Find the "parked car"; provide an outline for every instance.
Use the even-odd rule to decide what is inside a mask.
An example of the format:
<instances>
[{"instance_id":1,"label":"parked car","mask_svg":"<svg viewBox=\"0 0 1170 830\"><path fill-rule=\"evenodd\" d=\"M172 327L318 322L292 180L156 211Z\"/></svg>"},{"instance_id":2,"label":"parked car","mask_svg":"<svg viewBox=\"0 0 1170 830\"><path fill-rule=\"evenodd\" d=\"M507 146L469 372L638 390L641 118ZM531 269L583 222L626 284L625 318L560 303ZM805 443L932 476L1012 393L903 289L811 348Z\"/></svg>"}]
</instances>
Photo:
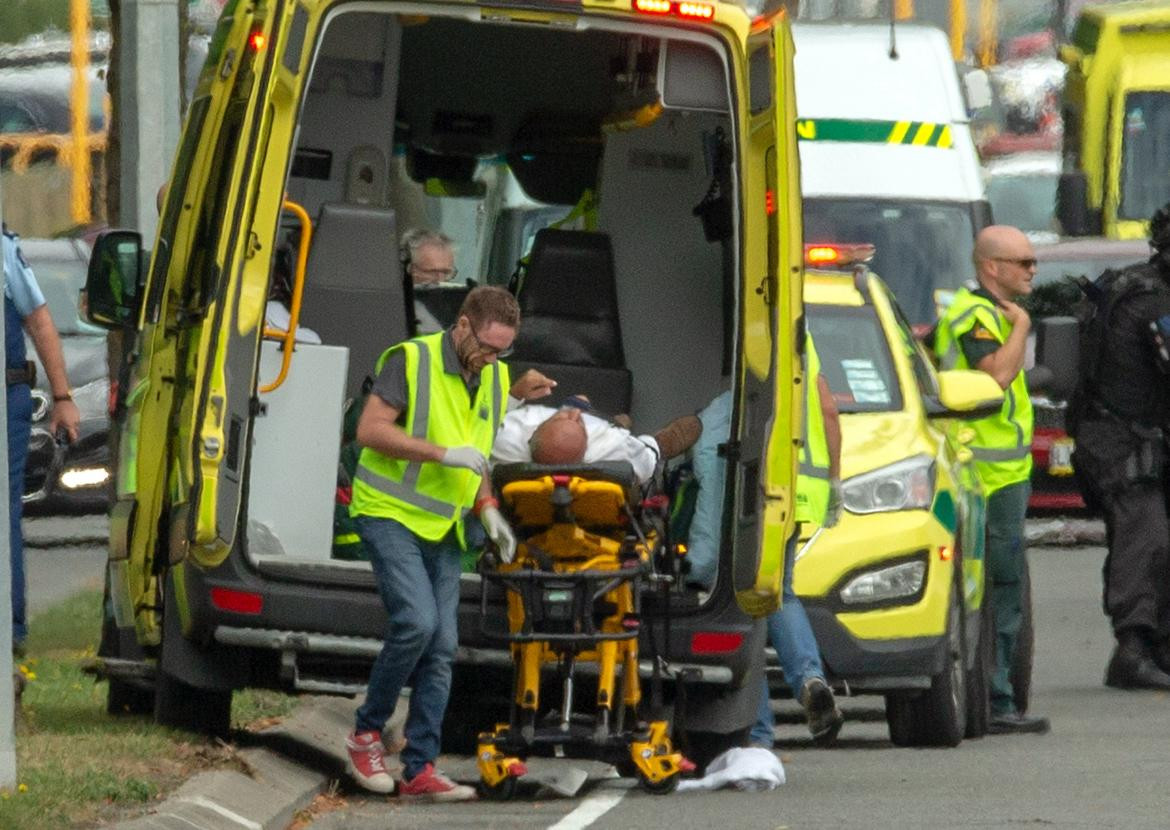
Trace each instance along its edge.
<instances>
[{"instance_id":1,"label":"parked car","mask_svg":"<svg viewBox=\"0 0 1170 830\"><path fill-rule=\"evenodd\" d=\"M994 646L984 605L984 560L985 500L974 472L971 452L950 437L949 420L998 410L1004 395L995 380L980 372L937 372L884 282L862 267L852 274L810 269L806 274L804 293L808 322L826 379L841 414L844 515L832 530L805 527L794 570L794 587L807 610L830 680L854 693L884 695L890 738L897 745L956 745L965 737L981 736L987 729L988 666Z\"/></svg>"},{"instance_id":2,"label":"parked car","mask_svg":"<svg viewBox=\"0 0 1170 830\"><path fill-rule=\"evenodd\" d=\"M1073 316L1082 292L1067 278L1096 279L1106 268L1119 268L1148 258L1150 250L1146 240L1118 240L1099 237L1069 239L1035 246L1038 261L1033 293L1026 305L1035 322L1044 317ZM1033 398L1035 425L1032 450L1033 457L1032 494L1029 505L1032 510L1058 511L1083 510L1085 505L1077 484L1071 462L1074 441L1065 430L1066 400L1039 391Z\"/></svg>"},{"instance_id":3,"label":"parked car","mask_svg":"<svg viewBox=\"0 0 1170 830\"><path fill-rule=\"evenodd\" d=\"M23 498L25 513L38 514L61 512L103 512L108 506L109 457L108 446L108 415L109 383L106 358L106 332L82 320L79 315L79 291L85 284L90 247L81 239L21 239L21 249L34 272L59 333L72 395L81 412L80 439L71 445L58 444L48 427L48 416L52 399L45 373L31 341L27 343L28 354L37 364L37 380L33 391L34 410Z\"/></svg>"},{"instance_id":4,"label":"parked car","mask_svg":"<svg viewBox=\"0 0 1170 830\"><path fill-rule=\"evenodd\" d=\"M1055 242L1060 239L1055 217L1056 191L1061 169L1060 152L1021 152L990 159L985 164L987 192L995 222L1014 226L1025 232L1034 244Z\"/></svg>"}]
</instances>

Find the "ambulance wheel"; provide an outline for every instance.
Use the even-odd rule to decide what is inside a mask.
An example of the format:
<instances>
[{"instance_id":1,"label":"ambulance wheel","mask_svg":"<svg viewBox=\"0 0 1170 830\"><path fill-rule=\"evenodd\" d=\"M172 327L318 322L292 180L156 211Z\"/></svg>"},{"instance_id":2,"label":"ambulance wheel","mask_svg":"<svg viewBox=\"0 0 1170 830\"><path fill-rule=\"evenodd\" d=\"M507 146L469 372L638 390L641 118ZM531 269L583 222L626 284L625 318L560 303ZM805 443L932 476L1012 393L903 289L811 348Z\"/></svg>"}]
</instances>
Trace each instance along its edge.
<instances>
[{"instance_id":1,"label":"ambulance wheel","mask_svg":"<svg viewBox=\"0 0 1170 830\"><path fill-rule=\"evenodd\" d=\"M510 775L505 778L495 785L490 785L483 781L479 783L479 791L482 797L488 800L497 801L507 801L513 798L516 792L518 785L518 778Z\"/></svg>"},{"instance_id":2,"label":"ambulance wheel","mask_svg":"<svg viewBox=\"0 0 1170 830\"><path fill-rule=\"evenodd\" d=\"M639 784L643 790L653 795L663 795L672 793L677 789L679 782L680 774L676 772L665 778L655 782L641 775L638 776Z\"/></svg>"}]
</instances>

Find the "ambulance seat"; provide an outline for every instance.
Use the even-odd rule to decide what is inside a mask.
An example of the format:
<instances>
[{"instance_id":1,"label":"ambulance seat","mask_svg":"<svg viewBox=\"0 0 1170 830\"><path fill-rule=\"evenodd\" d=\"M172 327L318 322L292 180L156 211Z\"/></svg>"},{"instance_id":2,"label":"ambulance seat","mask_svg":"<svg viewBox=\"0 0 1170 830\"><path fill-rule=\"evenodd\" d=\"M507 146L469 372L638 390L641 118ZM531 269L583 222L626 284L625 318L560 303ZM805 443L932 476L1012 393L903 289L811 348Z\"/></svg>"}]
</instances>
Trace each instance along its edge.
<instances>
[{"instance_id":1,"label":"ambulance seat","mask_svg":"<svg viewBox=\"0 0 1170 830\"><path fill-rule=\"evenodd\" d=\"M324 344L348 346L349 350L346 396L358 396L365 376L373 374L376 361L386 348L409 337L408 304L411 300L400 268L395 212L390 209L343 203L325 203L321 207L314 234L307 266L300 324L318 332Z\"/></svg>"},{"instance_id":2,"label":"ambulance seat","mask_svg":"<svg viewBox=\"0 0 1170 830\"><path fill-rule=\"evenodd\" d=\"M559 383L553 395L538 402L556 407L568 395L586 394L596 409L609 415L629 412L633 382L625 361L619 322L613 251L608 234L545 228L536 234L526 272L517 293L522 319L512 358L507 359L515 378L528 368L536 368Z\"/></svg>"}]
</instances>

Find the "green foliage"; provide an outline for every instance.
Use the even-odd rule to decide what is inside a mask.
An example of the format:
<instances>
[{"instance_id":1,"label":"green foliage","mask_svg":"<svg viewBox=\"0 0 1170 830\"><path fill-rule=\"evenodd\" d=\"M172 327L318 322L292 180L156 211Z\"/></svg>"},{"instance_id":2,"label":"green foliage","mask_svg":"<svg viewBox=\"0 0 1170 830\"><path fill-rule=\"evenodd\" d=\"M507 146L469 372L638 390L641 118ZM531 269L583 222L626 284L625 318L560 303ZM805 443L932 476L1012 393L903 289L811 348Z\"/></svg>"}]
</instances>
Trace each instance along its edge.
<instances>
[{"instance_id":1,"label":"green foliage","mask_svg":"<svg viewBox=\"0 0 1170 830\"><path fill-rule=\"evenodd\" d=\"M69 31L69 12L70 0L5 0L0 5L0 42L18 43L30 35L41 33L54 28L62 32Z\"/></svg>"},{"instance_id":2,"label":"green foliage","mask_svg":"<svg viewBox=\"0 0 1170 830\"><path fill-rule=\"evenodd\" d=\"M233 750L205 738L158 726L145 716L111 716L106 713L107 685L81 672L82 663L95 654L100 629L102 592L87 590L31 620L28 657L19 664L26 680L18 718L16 741L18 790L0 793L0 828L7 830L40 830L48 827L89 826L128 812L138 814L199 770L233 763ZM233 722L239 729L259 719L284 716L295 706L295 698L275 692L247 691L234 695Z\"/></svg>"},{"instance_id":3,"label":"green foliage","mask_svg":"<svg viewBox=\"0 0 1170 830\"><path fill-rule=\"evenodd\" d=\"M1031 294L1026 297L1023 304L1025 309L1033 320L1056 316L1076 316L1076 308L1084 294L1076 284L1067 279L1056 281L1035 286Z\"/></svg>"}]
</instances>

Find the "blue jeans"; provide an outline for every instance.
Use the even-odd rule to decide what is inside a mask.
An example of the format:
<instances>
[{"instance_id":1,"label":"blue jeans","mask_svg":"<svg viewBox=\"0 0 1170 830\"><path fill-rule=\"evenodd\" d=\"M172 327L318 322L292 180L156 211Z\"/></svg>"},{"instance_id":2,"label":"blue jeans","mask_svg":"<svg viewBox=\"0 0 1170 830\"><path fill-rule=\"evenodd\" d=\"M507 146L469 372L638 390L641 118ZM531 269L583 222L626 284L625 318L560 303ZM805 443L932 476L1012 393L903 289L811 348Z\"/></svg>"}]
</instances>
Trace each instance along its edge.
<instances>
[{"instance_id":1,"label":"blue jeans","mask_svg":"<svg viewBox=\"0 0 1170 830\"><path fill-rule=\"evenodd\" d=\"M798 701L805 682L812 677L824 678L824 670L815 637L806 613L792 587L796 548L797 533L794 533L785 555L781 608L767 617L768 638L776 652L787 684ZM751 743L771 746L774 739L774 722L767 679L765 675L762 686L757 720L750 733Z\"/></svg>"},{"instance_id":2,"label":"blue jeans","mask_svg":"<svg viewBox=\"0 0 1170 830\"><path fill-rule=\"evenodd\" d=\"M1006 486L996 491L988 498L986 563L991 605L994 609L996 629L996 661L991 680L991 709L994 714L1004 714L1016 711L1010 674L1022 619L1022 577L1026 553L1024 534L1026 510L1030 494L1030 481L1025 481Z\"/></svg>"},{"instance_id":3,"label":"blue jeans","mask_svg":"<svg viewBox=\"0 0 1170 830\"><path fill-rule=\"evenodd\" d=\"M461 566L461 550L456 540L454 528L442 541L432 542L419 538L403 524L391 519L358 516L357 528L370 558L378 589L389 616L383 647L372 668L365 702L356 712L355 731L382 730L395 709L401 689L408 684L412 688L405 728L406 747L401 754L406 779L413 778L439 754L442 721L450 693L453 659L457 643L457 614ZM480 528L477 522L468 522L468 536Z\"/></svg>"},{"instance_id":4,"label":"blue jeans","mask_svg":"<svg viewBox=\"0 0 1170 830\"><path fill-rule=\"evenodd\" d=\"M22 513L22 497L31 426L32 404L30 387L24 383L7 387L8 494L9 498L12 625L13 645L22 645L27 636L26 599L26 583L21 523Z\"/></svg>"}]
</instances>

